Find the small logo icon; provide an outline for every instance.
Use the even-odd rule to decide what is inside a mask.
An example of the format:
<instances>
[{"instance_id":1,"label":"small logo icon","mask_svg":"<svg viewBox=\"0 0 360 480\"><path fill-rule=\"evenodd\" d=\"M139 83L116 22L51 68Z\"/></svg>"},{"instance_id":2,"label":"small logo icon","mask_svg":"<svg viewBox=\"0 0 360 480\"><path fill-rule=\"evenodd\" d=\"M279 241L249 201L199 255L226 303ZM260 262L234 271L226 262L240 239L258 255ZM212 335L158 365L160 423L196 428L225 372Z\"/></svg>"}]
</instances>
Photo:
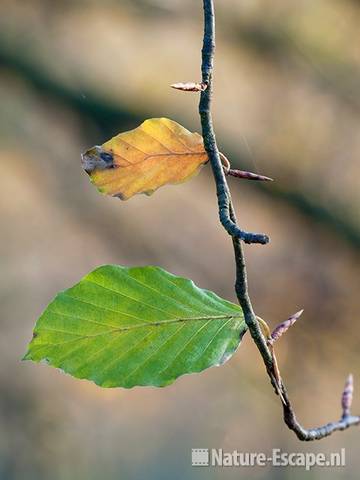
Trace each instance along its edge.
<instances>
[{"instance_id":1,"label":"small logo icon","mask_svg":"<svg viewBox=\"0 0 360 480\"><path fill-rule=\"evenodd\" d=\"M197 449L192 449L192 466L209 466L209 450L207 449L203 449L199 448Z\"/></svg>"}]
</instances>

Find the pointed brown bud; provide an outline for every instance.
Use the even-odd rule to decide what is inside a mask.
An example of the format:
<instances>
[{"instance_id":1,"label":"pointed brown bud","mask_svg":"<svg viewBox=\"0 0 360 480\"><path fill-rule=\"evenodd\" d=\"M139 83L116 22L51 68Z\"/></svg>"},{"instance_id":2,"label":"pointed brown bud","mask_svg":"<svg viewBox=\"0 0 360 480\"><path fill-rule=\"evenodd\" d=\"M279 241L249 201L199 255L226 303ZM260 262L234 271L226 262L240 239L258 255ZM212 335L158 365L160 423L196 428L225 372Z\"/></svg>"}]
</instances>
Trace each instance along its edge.
<instances>
[{"instance_id":1,"label":"pointed brown bud","mask_svg":"<svg viewBox=\"0 0 360 480\"><path fill-rule=\"evenodd\" d=\"M347 416L350 415L350 411L353 397L353 377L351 373L347 378L342 396L342 402L343 416Z\"/></svg>"},{"instance_id":2,"label":"pointed brown bud","mask_svg":"<svg viewBox=\"0 0 360 480\"><path fill-rule=\"evenodd\" d=\"M239 178L258 181L273 181L273 179L269 177L262 175L257 174L250 172L234 169L229 169L226 173L231 176L238 178Z\"/></svg>"},{"instance_id":3,"label":"pointed brown bud","mask_svg":"<svg viewBox=\"0 0 360 480\"><path fill-rule=\"evenodd\" d=\"M188 92L199 92L203 91L207 89L207 84L203 83L188 82L186 83L177 83L170 85L172 89L173 88L177 90Z\"/></svg>"},{"instance_id":4,"label":"pointed brown bud","mask_svg":"<svg viewBox=\"0 0 360 480\"><path fill-rule=\"evenodd\" d=\"M291 316L286 320L278 325L274 330L271 335L268 341L271 345L275 343L298 319L302 314L304 310L301 310Z\"/></svg>"}]
</instances>

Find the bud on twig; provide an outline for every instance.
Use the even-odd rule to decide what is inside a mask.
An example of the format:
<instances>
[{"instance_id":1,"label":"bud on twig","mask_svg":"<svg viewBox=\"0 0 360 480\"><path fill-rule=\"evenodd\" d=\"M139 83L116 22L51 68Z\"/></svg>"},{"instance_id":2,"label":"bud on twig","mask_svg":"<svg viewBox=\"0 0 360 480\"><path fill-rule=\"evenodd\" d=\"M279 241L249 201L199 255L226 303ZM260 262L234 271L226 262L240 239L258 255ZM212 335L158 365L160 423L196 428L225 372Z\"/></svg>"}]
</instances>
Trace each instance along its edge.
<instances>
[{"instance_id":1,"label":"bud on twig","mask_svg":"<svg viewBox=\"0 0 360 480\"><path fill-rule=\"evenodd\" d=\"M231 169L231 165L227 157L221 152L219 152L219 155L226 175L249 180L262 181L273 181L273 179L269 177L257 174L251 172L234 169Z\"/></svg>"},{"instance_id":2,"label":"bud on twig","mask_svg":"<svg viewBox=\"0 0 360 480\"><path fill-rule=\"evenodd\" d=\"M345 385L344 390L342 395L342 399L341 404L342 402L343 415L344 417L350 415L350 411L352 403L353 395L353 376L354 375L350 374L347 379Z\"/></svg>"},{"instance_id":3,"label":"bud on twig","mask_svg":"<svg viewBox=\"0 0 360 480\"><path fill-rule=\"evenodd\" d=\"M250 172L234 169L229 169L226 173L231 176L238 178L239 178L258 181L273 181L273 179L269 177L257 174Z\"/></svg>"},{"instance_id":4,"label":"bud on twig","mask_svg":"<svg viewBox=\"0 0 360 480\"><path fill-rule=\"evenodd\" d=\"M269 344L272 345L295 323L302 314L304 310L300 310L300 311L291 316L286 320L278 325L274 330L271 335L268 341Z\"/></svg>"},{"instance_id":5,"label":"bud on twig","mask_svg":"<svg viewBox=\"0 0 360 480\"><path fill-rule=\"evenodd\" d=\"M170 85L172 89L173 88L177 90L188 92L201 92L206 90L207 88L207 84L203 83L188 82L186 83L177 83Z\"/></svg>"}]
</instances>

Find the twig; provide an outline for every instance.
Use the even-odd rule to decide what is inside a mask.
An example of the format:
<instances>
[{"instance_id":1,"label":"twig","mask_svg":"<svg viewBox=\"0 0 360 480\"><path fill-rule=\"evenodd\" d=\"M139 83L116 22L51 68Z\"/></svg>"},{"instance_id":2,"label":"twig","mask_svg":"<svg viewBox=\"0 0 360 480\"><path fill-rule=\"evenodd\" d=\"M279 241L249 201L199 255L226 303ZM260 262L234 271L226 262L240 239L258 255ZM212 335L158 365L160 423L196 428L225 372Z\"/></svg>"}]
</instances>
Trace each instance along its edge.
<instances>
[{"instance_id":1,"label":"twig","mask_svg":"<svg viewBox=\"0 0 360 480\"><path fill-rule=\"evenodd\" d=\"M269 242L268 236L264 234L250 233L242 230L231 220L230 211L231 198L225 175L220 158L219 151L217 146L213 127L210 107L212 95L212 81L213 63L215 44L215 27L214 8L213 1L204 1L205 19L204 42L202 53L202 84L207 85L206 90L202 91L199 108L202 126L202 130L205 150L207 151L215 179L218 201L220 222L228 233L232 236L244 241L246 243L254 243L265 244Z\"/></svg>"},{"instance_id":2,"label":"twig","mask_svg":"<svg viewBox=\"0 0 360 480\"><path fill-rule=\"evenodd\" d=\"M248 291L247 273L243 248L241 240L247 243L267 243L269 240L267 236L262 234L253 234L242 231L238 226L234 209L232 204L231 197L216 141L211 112L213 62L215 49L215 23L214 0L203 0L204 12L204 34L202 54L202 83L208 86L202 93L199 108L201 120L204 145L209 157L215 181L218 200L220 220L225 229L232 237L236 266L236 279L235 288L238 299L243 311L245 320L251 335L262 357L268 374L276 393L280 396L283 406L283 414L285 423L297 436L300 440L309 441L324 438L336 431L343 430L360 423L360 417L350 415L350 408L352 393L352 380L348 380L342 398L343 413L339 421L330 423L318 428L306 429L301 426L297 419L278 369L275 354L269 347L253 309Z\"/></svg>"}]
</instances>

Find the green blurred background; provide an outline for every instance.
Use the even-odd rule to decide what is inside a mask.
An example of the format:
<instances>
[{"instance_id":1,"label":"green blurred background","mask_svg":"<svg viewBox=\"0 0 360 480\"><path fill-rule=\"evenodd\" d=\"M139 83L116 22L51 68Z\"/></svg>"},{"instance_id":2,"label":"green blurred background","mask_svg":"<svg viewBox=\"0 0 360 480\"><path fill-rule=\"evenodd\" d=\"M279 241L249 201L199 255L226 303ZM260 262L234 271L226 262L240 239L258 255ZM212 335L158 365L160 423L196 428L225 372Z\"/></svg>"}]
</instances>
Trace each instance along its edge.
<instances>
[{"instance_id":1,"label":"green blurred background","mask_svg":"<svg viewBox=\"0 0 360 480\"><path fill-rule=\"evenodd\" d=\"M61 480L271 478L356 479L360 468L359 429L353 429L316 443L301 444L282 422L280 406L270 387L257 351L247 334L236 356L224 366L182 378L166 389L103 390L89 382L76 380L48 367L20 362L37 317L57 291L70 286L99 264L160 265L173 273L192 278L199 285L234 301L234 269L230 239L219 226L213 180L208 167L190 183L162 188L152 197L138 196L125 203L98 194L80 168L80 152L138 124L147 117L167 116L198 132L197 95L174 92L168 85L180 81L198 80L202 34L201 0L0 0L0 18L1 260L0 480ZM230 179L239 219L245 229L270 233L271 245L246 247L252 296L258 314L274 325L302 307L305 315L278 345L279 361L300 419L308 427L339 418L341 389L350 370L360 386L359 350L360 194L359 183L360 121L360 2L355 0L219 0L214 115L219 144L235 166L275 177L276 183L263 186ZM208 469L191 467L190 452L195 447L268 452L273 446L289 451L330 452L347 447L346 469L314 469L308 473L296 468ZM355 395L354 412L360 410L359 395Z\"/></svg>"}]
</instances>

